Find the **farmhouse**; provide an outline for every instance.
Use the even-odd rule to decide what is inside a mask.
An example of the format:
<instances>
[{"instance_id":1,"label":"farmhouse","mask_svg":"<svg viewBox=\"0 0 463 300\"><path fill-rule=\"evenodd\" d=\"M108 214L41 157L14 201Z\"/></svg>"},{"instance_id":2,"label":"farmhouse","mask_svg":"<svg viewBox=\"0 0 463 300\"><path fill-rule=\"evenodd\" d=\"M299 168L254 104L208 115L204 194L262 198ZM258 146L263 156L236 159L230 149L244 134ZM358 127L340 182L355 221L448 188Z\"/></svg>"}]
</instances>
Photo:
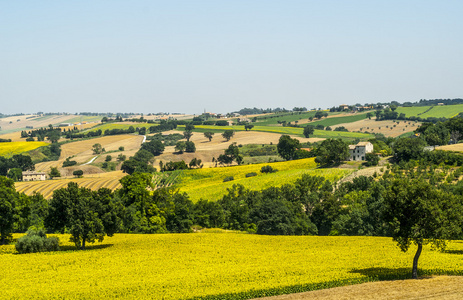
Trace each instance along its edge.
<instances>
[{"instance_id":1,"label":"farmhouse","mask_svg":"<svg viewBox=\"0 0 463 300\"><path fill-rule=\"evenodd\" d=\"M369 142L360 142L356 145L349 145L350 160L365 160L365 154L373 152L373 144Z\"/></svg>"},{"instance_id":2,"label":"farmhouse","mask_svg":"<svg viewBox=\"0 0 463 300\"><path fill-rule=\"evenodd\" d=\"M24 172L22 172L22 179L24 181L37 181L46 180L46 173L44 172L26 171Z\"/></svg>"}]
</instances>

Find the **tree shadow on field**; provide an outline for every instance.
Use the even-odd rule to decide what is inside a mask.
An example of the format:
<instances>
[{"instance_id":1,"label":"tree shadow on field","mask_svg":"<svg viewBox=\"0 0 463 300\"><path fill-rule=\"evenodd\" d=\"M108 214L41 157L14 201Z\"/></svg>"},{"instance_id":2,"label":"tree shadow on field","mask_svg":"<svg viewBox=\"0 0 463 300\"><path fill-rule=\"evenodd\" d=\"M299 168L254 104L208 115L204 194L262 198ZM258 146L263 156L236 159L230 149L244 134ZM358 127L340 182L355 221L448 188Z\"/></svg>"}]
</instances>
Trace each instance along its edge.
<instances>
[{"instance_id":1,"label":"tree shadow on field","mask_svg":"<svg viewBox=\"0 0 463 300\"><path fill-rule=\"evenodd\" d=\"M412 268L392 268L376 267L372 267L374 268L353 269L348 272L351 273L357 273L369 277L373 281L393 280L404 279L412 279Z\"/></svg>"},{"instance_id":2,"label":"tree shadow on field","mask_svg":"<svg viewBox=\"0 0 463 300\"><path fill-rule=\"evenodd\" d=\"M98 244L94 245L86 245L85 249L83 250L82 250L74 245L68 245L60 246L60 250L58 251L77 251L75 250L82 251L86 251L104 249L109 248L115 246L112 244Z\"/></svg>"},{"instance_id":3,"label":"tree shadow on field","mask_svg":"<svg viewBox=\"0 0 463 300\"><path fill-rule=\"evenodd\" d=\"M463 255L463 250L446 250L442 251L443 253L450 254Z\"/></svg>"}]
</instances>

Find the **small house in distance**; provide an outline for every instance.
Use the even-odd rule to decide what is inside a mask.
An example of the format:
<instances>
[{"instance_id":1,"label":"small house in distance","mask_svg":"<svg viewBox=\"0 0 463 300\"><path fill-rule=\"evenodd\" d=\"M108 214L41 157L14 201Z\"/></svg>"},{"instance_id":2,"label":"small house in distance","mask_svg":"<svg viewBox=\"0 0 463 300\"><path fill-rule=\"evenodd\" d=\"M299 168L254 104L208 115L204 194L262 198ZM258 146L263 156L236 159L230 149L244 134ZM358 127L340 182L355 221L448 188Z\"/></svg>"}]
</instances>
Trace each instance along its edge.
<instances>
[{"instance_id":1,"label":"small house in distance","mask_svg":"<svg viewBox=\"0 0 463 300\"><path fill-rule=\"evenodd\" d=\"M358 161L361 160L365 160L365 154L373 152L373 144L369 142L360 142L356 145L349 145L350 160Z\"/></svg>"},{"instance_id":2,"label":"small house in distance","mask_svg":"<svg viewBox=\"0 0 463 300\"><path fill-rule=\"evenodd\" d=\"M26 171L24 172L22 172L22 180L25 181L35 181L46 180L46 173L44 172Z\"/></svg>"}]
</instances>

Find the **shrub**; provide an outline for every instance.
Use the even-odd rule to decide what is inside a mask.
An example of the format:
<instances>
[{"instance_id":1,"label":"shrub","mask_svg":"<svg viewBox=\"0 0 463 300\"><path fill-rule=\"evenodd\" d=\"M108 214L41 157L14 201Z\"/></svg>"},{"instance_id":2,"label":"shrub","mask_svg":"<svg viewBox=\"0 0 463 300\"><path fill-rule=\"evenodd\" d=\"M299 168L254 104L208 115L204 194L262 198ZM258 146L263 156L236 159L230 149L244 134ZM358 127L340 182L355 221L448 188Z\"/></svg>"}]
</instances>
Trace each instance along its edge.
<instances>
[{"instance_id":1,"label":"shrub","mask_svg":"<svg viewBox=\"0 0 463 300\"><path fill-rule=\"evenodd\" d=\"M278 171L278 170L273 168L269 165L265 165L267 166L263 166L260 171L262 173L274 173Z\"/></svg>"},{"instance_id":2,"label":"shrub","mask_svg":"<svg viewBox=\"0 0 463 300\"><path fill-rule=\"evenodd\" d=\"M52 251L59 251L59 238L53 237L47 238L45 232L41 230L28 230L27 235L23 236L24 237L19 238L16 244L16 249L20 254L27 253L41 252Z\"/></svg>"},{"instance_id":3,"label":"shrub","mask_svg":"<svg viewBox=\"0 0 463 300\"><path fill-rule=\"evenodd\" d=\"M255 176L258 174L254 172L250 172L252 173L247 173L245 176L246 178Z\"/></svg>"},{"instance_id":4,"label":"shrub","mask_svg":"<svg viewBox=\"0 0 463 300\"><path fill-rule=\"evenodd\" d=\"M69 156L63 163L62 166L65 167L72 166L77 164L78 163L74 160L71 161Z\"/></svg>"},{"instance_id":5,"label":"shrub","mask_svg":"<svg viewBox=\"0 0 463 300\"><path fill-rule=\"evenodd\" d=\"M106 162L108 162L112 160L112 156L111 155L107 155L105 159Z\"/></svg>"},{"instance_id":6,"label":"shrub","mask_svg":"<svg viewBox=\"0 0 463 300\"><path fill-rule=\"evenodd\" d=\"M125 148L122 146L121 145L118 149L120 150L118 151L124 151Z\"/></svg>"},{"instance_id":7,"label":"shrub","mask_svg":"<svg viewBox=\"0 0 463 300\"><path fill-rule=\"evenodd\" d=\"M74 172L73 170L73 175L77 177L82 177L83 173L83 171L81 170L75 170Z\"/></svg>"},{"instance_id":8,"label":"shrub","mask_svg":"<svg viewBox=\"0 0 463 300\"><path fill-rule=\"evenodd\" d=\"M232 176L228 176L230 177L226 177L223 181L224 182L233 181L234 179L234 177Z\"/></svg>"}]
</instances>

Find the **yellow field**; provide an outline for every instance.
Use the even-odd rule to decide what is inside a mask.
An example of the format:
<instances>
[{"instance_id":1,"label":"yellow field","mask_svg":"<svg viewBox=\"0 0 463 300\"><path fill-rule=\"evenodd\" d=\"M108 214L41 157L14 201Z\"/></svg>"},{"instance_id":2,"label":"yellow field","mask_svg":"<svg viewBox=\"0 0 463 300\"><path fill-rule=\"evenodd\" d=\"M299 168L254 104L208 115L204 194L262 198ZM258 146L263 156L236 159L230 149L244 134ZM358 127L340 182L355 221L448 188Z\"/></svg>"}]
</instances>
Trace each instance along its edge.
<instances>
[{"instance_id":1,"label":"yellow field","mask_svg":"<svg viewBox=\"0 0 463 300\"><path fill-rule=\"evenodd\" d=\"M134 299L246 299L262 296L297 292L372 281L410 277L412 260L416 248L412 247L408 253L401 252L391 238L363 237L264 236L235 233L197 233L193 234L176 234L142 235L118 234L111 238L106 238L102 244L90 245L86 251L69 251L75 248L68 242L68 236L59 235L64 251L38 254L15 254L14 246L0 246L0 264L3 268L0 283L3 299L111 299L115 298ZM435 252L425 247L419 262L420 275L441 274L463 275L462 241L449 242L448 252Z\"/></svg>"},{"instance_id":2,"label":"yellow field","mask_svg":"<svg viewBox=\"0 0 463 300\"><path fill-rule=\"evenodd\" d=\"M25 142L20 141L22 142L10 142L0 143L0 156L10 157L13 155L18 154L32 150L33 150L40 147L48 145L48 143L44 142Z\"/></svg>"},{"instance_id":3,"label":"yellow field","mask_svg":"<svg viewBox=\"0 0 463 300\"><path fill-rule=\"evenodd\" d=\"M186 192L194 203L200 199L209 200L217 200L228 192L226 189L231 187L235 184L241 184L247 188L253 190L259 190L274 186L280 186L284 184L293 182L304 174L309 174L318 176L322 176L330 180L336 180L346 175L351 171L331 168L327 169L316 169L316 164L313 157L306 159L283 162L257 164L227 167L211 168L191 170L185 170L180 177L181 183L174 186L180 188L180 192ZM279 172L268 174L264 174L260 173L260 169L266 165L270 165ZM234 181L223 182L223 179L230 176L234 176ZM257 173L257 176L245 178L245 175L252 172Z\"/></svg>"},{"instance_id":4,"label":"yellow field","mask_svg":"<svg viewBox=\"0 0 463 300\"><path fill-rule=\"evenodd\" d=\"M116 172L111 172L93 175L86 175L82 178L78 178L56 179L43 181L23 182L16 182L15 187L18 192L23 192L27 195L31 195L35 192L41 193L47 199L51 198L53 191L67 186L69 182L76 182L79 186L89 188L93 190L96 190L102 187L108 188L114 190L121 187L119 180L126 175L120 171L114 171Z\"/></svg>"}]
</instances>

